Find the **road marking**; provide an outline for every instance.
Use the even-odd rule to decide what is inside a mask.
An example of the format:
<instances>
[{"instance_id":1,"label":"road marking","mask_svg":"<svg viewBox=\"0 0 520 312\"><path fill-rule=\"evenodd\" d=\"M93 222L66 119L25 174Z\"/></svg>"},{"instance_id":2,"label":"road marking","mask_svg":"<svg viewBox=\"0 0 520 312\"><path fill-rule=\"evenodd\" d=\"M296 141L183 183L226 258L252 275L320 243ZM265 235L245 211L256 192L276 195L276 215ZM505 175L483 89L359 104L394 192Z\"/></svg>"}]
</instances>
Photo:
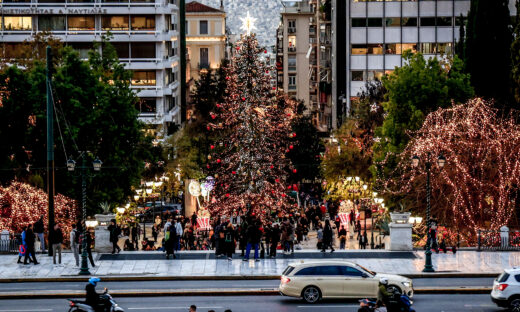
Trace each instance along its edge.
<instances>
[{"instance_id":1,"label":"road marking","mask_svg":"<svg viewBox=\"0 0 520 312\"><path fill-rule=\"evenodd\" d=\"M360 305L352 304L350 305L322 305L302 306L297 306L297 308L344 308L357 307Z\"/></svg>"},{"instance_id":2,"label":"road marking","mask_svg":"<svg viewBox=\"0 0 520 312\"><path fill-rule=\"evenodd\" d=\"M176 307L172 307L171 306L167 307L142 307L132 308L128 308L128 310L168 310L175 309L173 310L189 309L189 306ZM222 309L225 307L215 306L206 306L208 307L201 306L197 306L197 308L202 309Z\"/></svg>"},{"instance_id":3,"label":"road marking","mask_svg":"<svg viewBox=\"0 0 520 312\"><path fill-rule=\"evenodd\" d=\"M0 312L40 312L51 311L55 311L52 309L36 309L38 310L30 309L21 309L17 310L0 310Z\"/></svg>"}]
</instances>

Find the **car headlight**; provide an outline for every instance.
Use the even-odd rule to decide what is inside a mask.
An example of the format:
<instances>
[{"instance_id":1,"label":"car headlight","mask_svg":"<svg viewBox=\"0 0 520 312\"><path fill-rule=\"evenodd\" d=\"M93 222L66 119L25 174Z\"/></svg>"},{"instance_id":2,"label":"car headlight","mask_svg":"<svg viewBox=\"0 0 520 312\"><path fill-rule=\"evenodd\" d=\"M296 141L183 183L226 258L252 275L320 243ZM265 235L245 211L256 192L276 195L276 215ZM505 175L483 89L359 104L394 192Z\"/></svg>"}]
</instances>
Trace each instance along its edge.
<instances>
[{"instance_id":1,"label":"car headlight","mask_svg":"<svg viewBox=\"0 0 520 312\"><path fill-rule=\"evenodd\" d=\"M411 284L410 282L402 282L403 285L408 288L412 285Z\"/></svg>"}]
</instances>

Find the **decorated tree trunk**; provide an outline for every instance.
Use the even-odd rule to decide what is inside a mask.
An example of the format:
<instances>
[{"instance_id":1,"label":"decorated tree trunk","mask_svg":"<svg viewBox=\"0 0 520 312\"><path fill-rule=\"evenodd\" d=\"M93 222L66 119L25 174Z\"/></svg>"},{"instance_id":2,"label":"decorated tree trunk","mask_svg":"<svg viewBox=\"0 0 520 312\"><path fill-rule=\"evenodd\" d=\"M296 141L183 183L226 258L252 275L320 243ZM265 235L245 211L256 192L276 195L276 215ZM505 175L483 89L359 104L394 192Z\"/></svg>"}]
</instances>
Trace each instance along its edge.
<instances>
[{"instance_id":1,"label":"decorated tree trunk","mask_svg":"<svg viewBox=\"0 0 520 312\"><path fill-rule=\"evenodd\" d=\"M212 215L230 215L245 212L263 219L272 213L286 212L292 207L287 195L287 181L289 173L297 171L285 155L294 147L289 141L294 135L291 131L290 123L295 116L295 102L275 93L270 87L270 69L261 56L268 52L259 47L255 35L243 37L234 50L235 54L227 70L227 88L224 102L216 105L216 111L211 113L212 122L207 125L207 131L216 131L220 139L211 145L206 168L209 174L215 177L215 188L208 209Z\"/></svg>"}]
</instances>

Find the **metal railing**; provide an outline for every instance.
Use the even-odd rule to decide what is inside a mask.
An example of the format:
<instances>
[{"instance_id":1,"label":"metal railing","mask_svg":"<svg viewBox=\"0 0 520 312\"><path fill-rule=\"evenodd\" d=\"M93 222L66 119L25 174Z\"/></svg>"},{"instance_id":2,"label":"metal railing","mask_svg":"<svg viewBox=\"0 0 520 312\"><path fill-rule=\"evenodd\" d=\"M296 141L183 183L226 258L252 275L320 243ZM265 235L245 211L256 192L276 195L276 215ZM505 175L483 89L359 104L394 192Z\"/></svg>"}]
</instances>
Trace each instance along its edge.
<instances>
[{"instance_id":1,"label":"metal railing","mask_svg":"<svg viewBox=\"0 0 520 312\"><path fill-rule=\"evenodd\" d=\"M19 251L20 240L16 239L2 239L4 240L0 240L0 254L14 253L18 253Z\"/></svg>"},{"instance_id":2,"label":"metal railing","mask_svg":"<svg viewBox=\"0 0 520 312\"><path fill-rule=\"evenodd\" d=\"M477 231L477 250L480 251L486 250L487 251L497 251L520 250L520 231L516 230L512 231L502 231L482 230Z\"/></svg>"}]
</instances>

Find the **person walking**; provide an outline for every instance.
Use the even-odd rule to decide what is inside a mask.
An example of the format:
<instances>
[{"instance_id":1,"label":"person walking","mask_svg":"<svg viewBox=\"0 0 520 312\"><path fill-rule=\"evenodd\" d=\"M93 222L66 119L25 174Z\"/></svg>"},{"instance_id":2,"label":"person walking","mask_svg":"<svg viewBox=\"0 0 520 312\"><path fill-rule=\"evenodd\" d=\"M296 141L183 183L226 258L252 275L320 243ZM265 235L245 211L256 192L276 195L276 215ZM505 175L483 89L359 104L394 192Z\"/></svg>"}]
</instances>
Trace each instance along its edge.
<instances>
[{"instance_id":1,"label":"person walking","mask_svg":"<svg viewBox=\"0 0 520 312\"><path fill-rule=\"evenodd\" d=\"M156 224L155 223L152 227L152 235L155 243L156 241L157 243L158 234L160 230L158 225Z\"/></svg>"},{"instance_id":2,"label":"person walking","mask_svg":"<svg viewBox=\"0 0 520 312\"><path fill-rule=\"evenodd\" d=\"M174 247L176 251L180 251L181 247L180 240L183 234L183 230L182 225L175 217L174 222L174 226L176 234L175 236Z\"/></svg>"},{"instance_id":3,"label":"person walking","mask_svg":"<svg viewBox=\"0 0 520 312\"><path fill-rule=\"evenodd\" d=\"M361 235L359 235L359 248L362 249L366 249L367 241L368 241L366 231Z\"/></svg>"},{"instance_id":4,"label":"person walking","mask_svg":"<svg viewBox=\"0 0 520 312\"><path fill-rule=\"evenodd\" d=\"M247 228L246 236L247 240L246 253L244 258L243 261L248 261L249 259L251 248L254 248L254 253L255 261L260 261L259 256L259 245L261 237L261 233L259 228L259 224L255 221L253 221L251 225Z\"/></svg>"},{"instance_id":5,"label":"person walking","mask_svg":"<svg viewBox=\"0 0 520 312\"><path fill-rule=\"evenodd\" d=\"M72 229L70 232L70 240L71 250L73 253L75 260L76 264L79 268L79 252L80 238L80 234L77 230L76 228L76 224L72 224Z\"/></svg>"},{"instance_id":6,"label":"person walking","mask_svg":"<svg viewBox=\"0 0 520 312\"><path fill-rule=\"evenodd\" d=\"M25 240L26 248L24 261L24 265L28 264L28 261L31 256L32 260L35 265L39 264L36 259L35 254L35 250L34 246L35 242L35 235L33 231L33 225L29 224L25 233Z\"/></svg>"},{"instance_id":7,"label":"person walking","mask_svg":"<svg viewBox=\"0 0 520 312\"><path fill-rule=\"evenodd\" d=\"M23 258L21 257L25 257L27 247L25 242L26 232L27 227L23 227L23 229L20 237L19 246L19 257L17 263L22 263L21 259Z\"/></svg>"},{"instance_id":8,"label":"person walking","mask_svg":"<svg viewBox=\"0 0 520 312\"><path fill-rule=\"evenodd\" d=\"M42 254L44 254L47 252L45 248L46 244L45 246L44 227L44 223L43 221L44 215L41 215L38 221L35 222L34 227L34 233L37 235L40 242L40 243Z\"/></svg>"},{"instance_id":9,"label":"person walking","mask_svg":"<svg viewBox=\"0 0 520 312\"><path fill-rule=\"evenodd\" d=\"M58 264L61 264L62 255L63 233L59 225L60 224L55 224L54 228L50 231L49 236L49 244L52 248L53 258L53 263L56 264L56 256L58 253Z\"/></svg>"},{"instance_id":10,"label":"person walking","mask_svg":"<svg viewBox=\"0 0 520 312\"><path fill-rule=\"evenodd\" d=\"M321 223L318 223L317 228L317 249L322 249L323 247L323 229Z\"/></svg>"},{"instance_id":11,"label":"person walking","mask_svg":"<svg viewBox=\"0 0 520 312\"><path fill-rule=\"evenodd\" d=\"M345 249L346 243L346 239L347 233L345 227L344 229L344 225L341 225L341 227L339 231L338 232L338 237L340 241L340 249Z\"/></svg>"},{"instance_id":12,"label":"person walking","mask_svg":"<svg viewBox=\"0 0 520 312\"><path fill-rule=\"evenodd\" d=\"M139 246L138 240L139 242L139 224L137 223L131 228L131 232L132 242L134 245L134 247L137 251Z\"/></svg>"},{"instance_id":13,"label":"person walking","mask_svg":"<svg viewBox=\"0 0 520 312\"><path fill-rule=\"evenodd\" d=\"M86 239L86 248L88 256L90 262L92 267L95 267L95 264L93 258L91 249L92 241L92 237L90 233L87 228L87 230L82 232L84 233L83 239Z\"/></svg>"},{"instance_id":14,"label":"person walking","mask_svg":"<svg viewBox=\"0 0 520 312\"><path fill-rule=\"evenodd\" d=\"M118 246L118 242L120 233L120 229L117 225L115 219L112 219L110 224L106 230L110 231L110 235L109 239L113 246L112 254L113 254L117 251L118 254L121 250L122 249Z\"/></svg>"},{"instance_id":15,"label":"person walking","mask_svg":"<svg viewBox=\"0 0 520 312\"><path fill-rule=\"evenodd\" d=\"M323 231L323 239L322 248L321 252L325 252L328 248L329 246L331 249L331 253L335 251L332 245L332 241L333 231L329 221L328 218L325 222L324 228Z\"/></svg>"}]
</instances>

